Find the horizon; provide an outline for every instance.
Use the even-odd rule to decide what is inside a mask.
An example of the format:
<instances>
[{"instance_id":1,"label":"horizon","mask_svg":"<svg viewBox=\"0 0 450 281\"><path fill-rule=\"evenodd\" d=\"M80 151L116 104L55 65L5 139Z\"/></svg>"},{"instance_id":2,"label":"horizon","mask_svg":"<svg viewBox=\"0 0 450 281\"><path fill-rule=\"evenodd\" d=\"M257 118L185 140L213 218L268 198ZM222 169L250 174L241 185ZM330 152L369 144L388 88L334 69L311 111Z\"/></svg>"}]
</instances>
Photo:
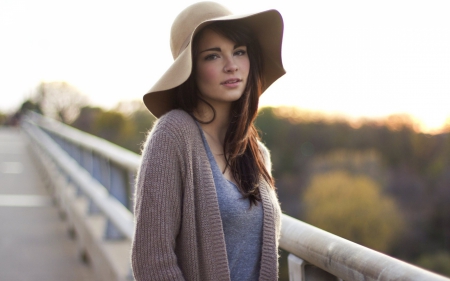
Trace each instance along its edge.
<instances>
[{"instance_id":1,"label":"horizon","mask_svg":"<svg viewBox=\"0 0 450 281\"><path fill-rule=\"evenodd\" d=\"M349 124L352 128L356 129L367 123L375 124L379 126L386 126L393 130L398 130L404 125L412 129L417 133L422 133L432 135L436 135L450 133L450 122L445 123L442 127L433 129L427 129L423 123L418 119L411 115L406 113L394 113L389 115L376 117L358 116L352 116L340 113L327 112L323 111L317 111L296 106L282 105L259 105L258 112L267 108L273 108L275 115L283 119L287 119L291 122L296 123L321 122L329 123L344 122ZM107 107L89 102L80 108L86 107L99 108L104 111L116 111L126 115L141 109L146 109L142 100L135 99L133 100L126 100L120 101L113 106ZM11 114L17 111L19 108L9 112L0 112L1 113ZM140 105L136 106L137 101ZM152 112L148 111L149 115Z\"/></svg>"}]
</instances>

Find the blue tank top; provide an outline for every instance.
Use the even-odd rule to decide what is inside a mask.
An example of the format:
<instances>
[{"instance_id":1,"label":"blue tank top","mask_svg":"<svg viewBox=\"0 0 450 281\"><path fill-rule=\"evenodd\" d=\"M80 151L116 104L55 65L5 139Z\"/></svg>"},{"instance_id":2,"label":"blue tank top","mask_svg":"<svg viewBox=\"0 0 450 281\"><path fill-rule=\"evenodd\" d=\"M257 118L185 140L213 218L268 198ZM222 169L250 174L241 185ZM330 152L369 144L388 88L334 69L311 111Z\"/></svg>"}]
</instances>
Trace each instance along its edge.
<instances>
[{"instance_id":1,"label":"blue tank top","mask_svg":"<svg viewBox=\"0 0 450 281\"><path fill-rule=\"evenodd\" d=\"M262 203L258 202L257 206L250 206L250 200L242 198L242 195L235 184L225 178L217 164L208 144L203 132L199 124L198 125L201 132L204 144L211 167L217 194L219 206L223 227L227 253L230 275L232 281L259 280L260 265L262 246L263 212Z\"/></svg>"}]
</instances>

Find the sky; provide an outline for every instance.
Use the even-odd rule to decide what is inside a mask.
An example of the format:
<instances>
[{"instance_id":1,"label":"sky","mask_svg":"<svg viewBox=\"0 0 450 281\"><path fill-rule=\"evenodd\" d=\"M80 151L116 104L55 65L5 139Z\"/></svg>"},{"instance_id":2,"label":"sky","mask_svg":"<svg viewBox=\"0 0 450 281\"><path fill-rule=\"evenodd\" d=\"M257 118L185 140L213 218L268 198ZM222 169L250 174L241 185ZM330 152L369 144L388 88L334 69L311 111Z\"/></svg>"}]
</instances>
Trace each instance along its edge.
<instances>
[{"instance_id":1,"label":"sky","mask_svg":"<svg viewBox=\"0 0 450 281\"><path fill-rule=\"evenodd\" d=\"M379 118L394 114L408 114L421 123L423 131L434 132L450 119L450 32L449 1L382 0L378 1L304 1L282 0L239 1L229 0L219 2L238 15L275 8L282 14L284 22L283 61L287 74L281 78L261 96L260 106L296 106L302 109L356 118ZM27 98L41 81L67 81L89 97L91 104L109 108L114 107L119 101L140 99L172 63L169 41L171 24L180 11L198 1L84 0L0 0L0 111L6 112L14 110Z\"/></svg>"}]
</instances>

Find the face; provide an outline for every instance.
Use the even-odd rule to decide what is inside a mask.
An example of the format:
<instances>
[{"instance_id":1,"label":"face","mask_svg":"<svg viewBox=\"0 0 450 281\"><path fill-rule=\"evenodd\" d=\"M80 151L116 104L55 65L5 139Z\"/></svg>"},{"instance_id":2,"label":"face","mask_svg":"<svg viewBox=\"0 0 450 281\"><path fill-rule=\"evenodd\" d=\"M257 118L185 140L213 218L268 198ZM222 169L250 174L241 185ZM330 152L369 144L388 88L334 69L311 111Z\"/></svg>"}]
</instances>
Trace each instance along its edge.
<instances>
[{"instance_id":1,"label":"face","mask_svg":"<svg viewBox=\"0 0 450 281\"><path fill-rule=\"evenodd\" d=\"M210 29L207 29L202 32L201 38L199 38L196 63L196 81L201 97L207 101L212 105L220 103L230 103L239 99L242 95L246 86L249 72L250 64L246 46L240 46L231 41L227 38L217 33Z\"/></svg>"}]
</instances>

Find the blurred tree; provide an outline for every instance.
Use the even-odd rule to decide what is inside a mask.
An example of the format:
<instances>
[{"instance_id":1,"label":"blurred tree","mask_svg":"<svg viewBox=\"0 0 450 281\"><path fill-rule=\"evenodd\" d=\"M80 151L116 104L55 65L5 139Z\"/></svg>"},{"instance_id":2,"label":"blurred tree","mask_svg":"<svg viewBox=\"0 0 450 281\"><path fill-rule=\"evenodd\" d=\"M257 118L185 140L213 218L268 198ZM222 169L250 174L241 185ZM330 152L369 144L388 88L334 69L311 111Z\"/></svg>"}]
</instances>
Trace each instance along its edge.
<instances>
[{"instance_id":1,"label":"blurred tree","mask_svg":"<svg viewBox=\"0 0 450 281\"><path fill-rule=\"evenodd\" d=\"M433 209L432 216L430 220L432 224L430 228L431 230L430 235L436 243L433 248L436 249L450 249L450 179L450 166L447 161L446 167L443 170L438 179L434 188L433 197L430 201L430 205L434 207ZM450 161L450 159L446 160Z\"/></svg>"},{"instance_id":2,"label":"blurred tree","mask_svg":"<svg viewBox=\"0 0 450 281\"><path fill-rule=\"evenodd\" d=\"M325 154L320 154L315 157L312 160L309 166L309 173L312 175L320 173L325 173L336 170L344 170L349 172L354 175L359 174L368 176L373 180L382 186L385 186L387 179L386 172L381 159L381 155L374 149L359 151L360 150L340 149L335 150Z\"/></svg>"},{"instance_id":3,"label":"blurred tree","mask_svg":"<svg viewBox=\"0 0 450 281\"><path fill-rule=\"evenodd\" d=\"M450 256L449 252L443 251L442 250L435 253L423 254L416 262L416 264L424 268L447 276L450 277Z\"/></svg>"},{"instance_id":4,"label":"blurred tree","mask_svg":"<svg viewBox=\"0 0 450 281\"><path fill-rule=\"evenodd\" d=\"M53 82L41 82L36 89L35 99L45 115L61 121L65 123L72 123L78 115L81 108L87 105L88 99L76 88L66 82L60 81L55 81Z\"/></svg>"},{"instance_id":5,"label":"blurred tree","mask_svg":"<svg viewBox=\"0 0 450 281\"><path fill-rule=\"evenodd\" d=\"M97 129L98 128L94 128L97 119L100 115L104 113L104 110L98 107L85 106L80 109L80 112L76 119L72 122L71 126L84 131L88 133L96 135L98 134Z\"/></svg>"},{"instance_id":6,"label":"blurred tree","mask_svg":"<svg viewBox=\"0 0 450 281\"><path fill-rule=\"evenodd\" d=\"M94 134L100 137L110 141L123 147L127 148L125 145L129 137L134 134L135 130L134 125L127 121L126 117L122 113L115 111L103 111L95 117L92 129L95 133Z\"/></svg>"},{"instance_id":7,"label":"blurred tree","mask_svg":"<svg viewBox=\"0 0 450 281\"><path fill-rule=\"evenodd\" d=\"M130 123L134 124L135 132L132 138L130 138L128 146L137 153L141 153L141 149L144 142L146 138L148 133L157 119L145 108L136 111L131 114L128 119Z\"/></svg>"},{"instance_id":8,"label":"blurred tree","mask_svg":"<svg viewBox=\"0 0 450 281\"><path fill-rule=\"evenodd\" d=\"M134 132L126 142L126 147L131 150L137 153L140 153L141 147L144 142L147 135L153 124L156 119L145 106L141 100L132 100L130 101L122 102L118 104L114 109L122 113L126 116L127 121L134 127Z\"/></svg>"},{"instance_id":9,"label":"blurred tree","mask_svg":"<svg viewBox=\"0 0 450 281\"><path fill-rule=\"evenodd\" d=\"M147 110L141 101L132 101L130 102L122 102L112 110L106 111L97 107L85 106L80 109L80 113L71 125L81 130L108 140L134 152L140 153L141 146L145 139L147 134L156 118Z\"/></svg>"},{"instance_id":10,"label":"blurred tree","mask_svg":"<svg viewBox=\"0 0 450 281\"><path fill-rule=\"evenodd\" d=\"M450 117L448 117L445 122L441 131L443 133L450 133Z\"/></svg>"},{"instance_id":11,"label":"blurred tree","mask_svg":"<svg viewBox=\"0 0 450 281\"><path fill-rule=\"evenodd\" d=\"M318 227L342 237L376 250L383 252L387 252L397 235L402 229L402 221L398 210L393 200L382 194L380 186L374 181L367 176L359 175L354 176L344 171L335 171L325 174L318 174L313 177L310 184L306 190L303 198L305 206L305 220L310 223Z\"/></svg>"},{"instance_id":12,"label":"blurred tree","mask_svg":"<svg viewBox=\"0 0 450 281\"><path fill-rule=\"evenodd\" d=\"M39 103L34 102L31 100L27 100L23 102L19 110L21 112L19 113L24 113L28 110L33 111L37 113L42 114L42 110L39 104Z\"/></svg>"},{"instance_id":13,"label":"blurred tree","mask_svg":"<svg viewBox=\"0 0 450 281\"><path fill-rule=\"evenodd\" d=\"M116 111L120 112L123 114L127 117L131 116L133 114L137 111L144 111L144 110L148 111L150 115L152 115L151 114L145 106L142 100L129 100L125 101L122 101L117 104L114 108L113 110Z\"/></svg>"},{"instance_id":14,"label":"blurred tree","mask_svg":"<svg viewBox=\"0 0 450 281\"><path fill-rule=\"evenodd\" d=\"M402 212L405 224L405 228L402 234L402 239L399 239L392 248L391 254L401 259L408 260L415 260L417 256L432 246L435 242L430 240L428 232L432 227L430 219L432 215L432 211L434 207L430 205L432 196L426 181L410 167L403 165L399 167L391 167L388 176L388 183L385 189L386 193L390 194L394 198Z\"/></svg>"},{"instance_id":15,"label":"blurred tree","mask_svg":"<svg viewBox=\"0 0 450 281\"><path fill-rule=\"evenodd\" d=\"M6 114L5 114L1 112L0 113L0 126L2 126L5 122L7 117Z\"/></svg>"},{"instance_id":16,"label":"blurred tree","mask_svg":"<svg viewBox=\"0 0 450 281\"><path fill-rule=\"evenodd\" d=\"M410 115L404 114L392 114L394 115L390 115L385 119L385 123L388 128L395 131L400 131L405 129L410 130L418 131L419 129L419 125Z\"/></svg>"}]
</instances>

